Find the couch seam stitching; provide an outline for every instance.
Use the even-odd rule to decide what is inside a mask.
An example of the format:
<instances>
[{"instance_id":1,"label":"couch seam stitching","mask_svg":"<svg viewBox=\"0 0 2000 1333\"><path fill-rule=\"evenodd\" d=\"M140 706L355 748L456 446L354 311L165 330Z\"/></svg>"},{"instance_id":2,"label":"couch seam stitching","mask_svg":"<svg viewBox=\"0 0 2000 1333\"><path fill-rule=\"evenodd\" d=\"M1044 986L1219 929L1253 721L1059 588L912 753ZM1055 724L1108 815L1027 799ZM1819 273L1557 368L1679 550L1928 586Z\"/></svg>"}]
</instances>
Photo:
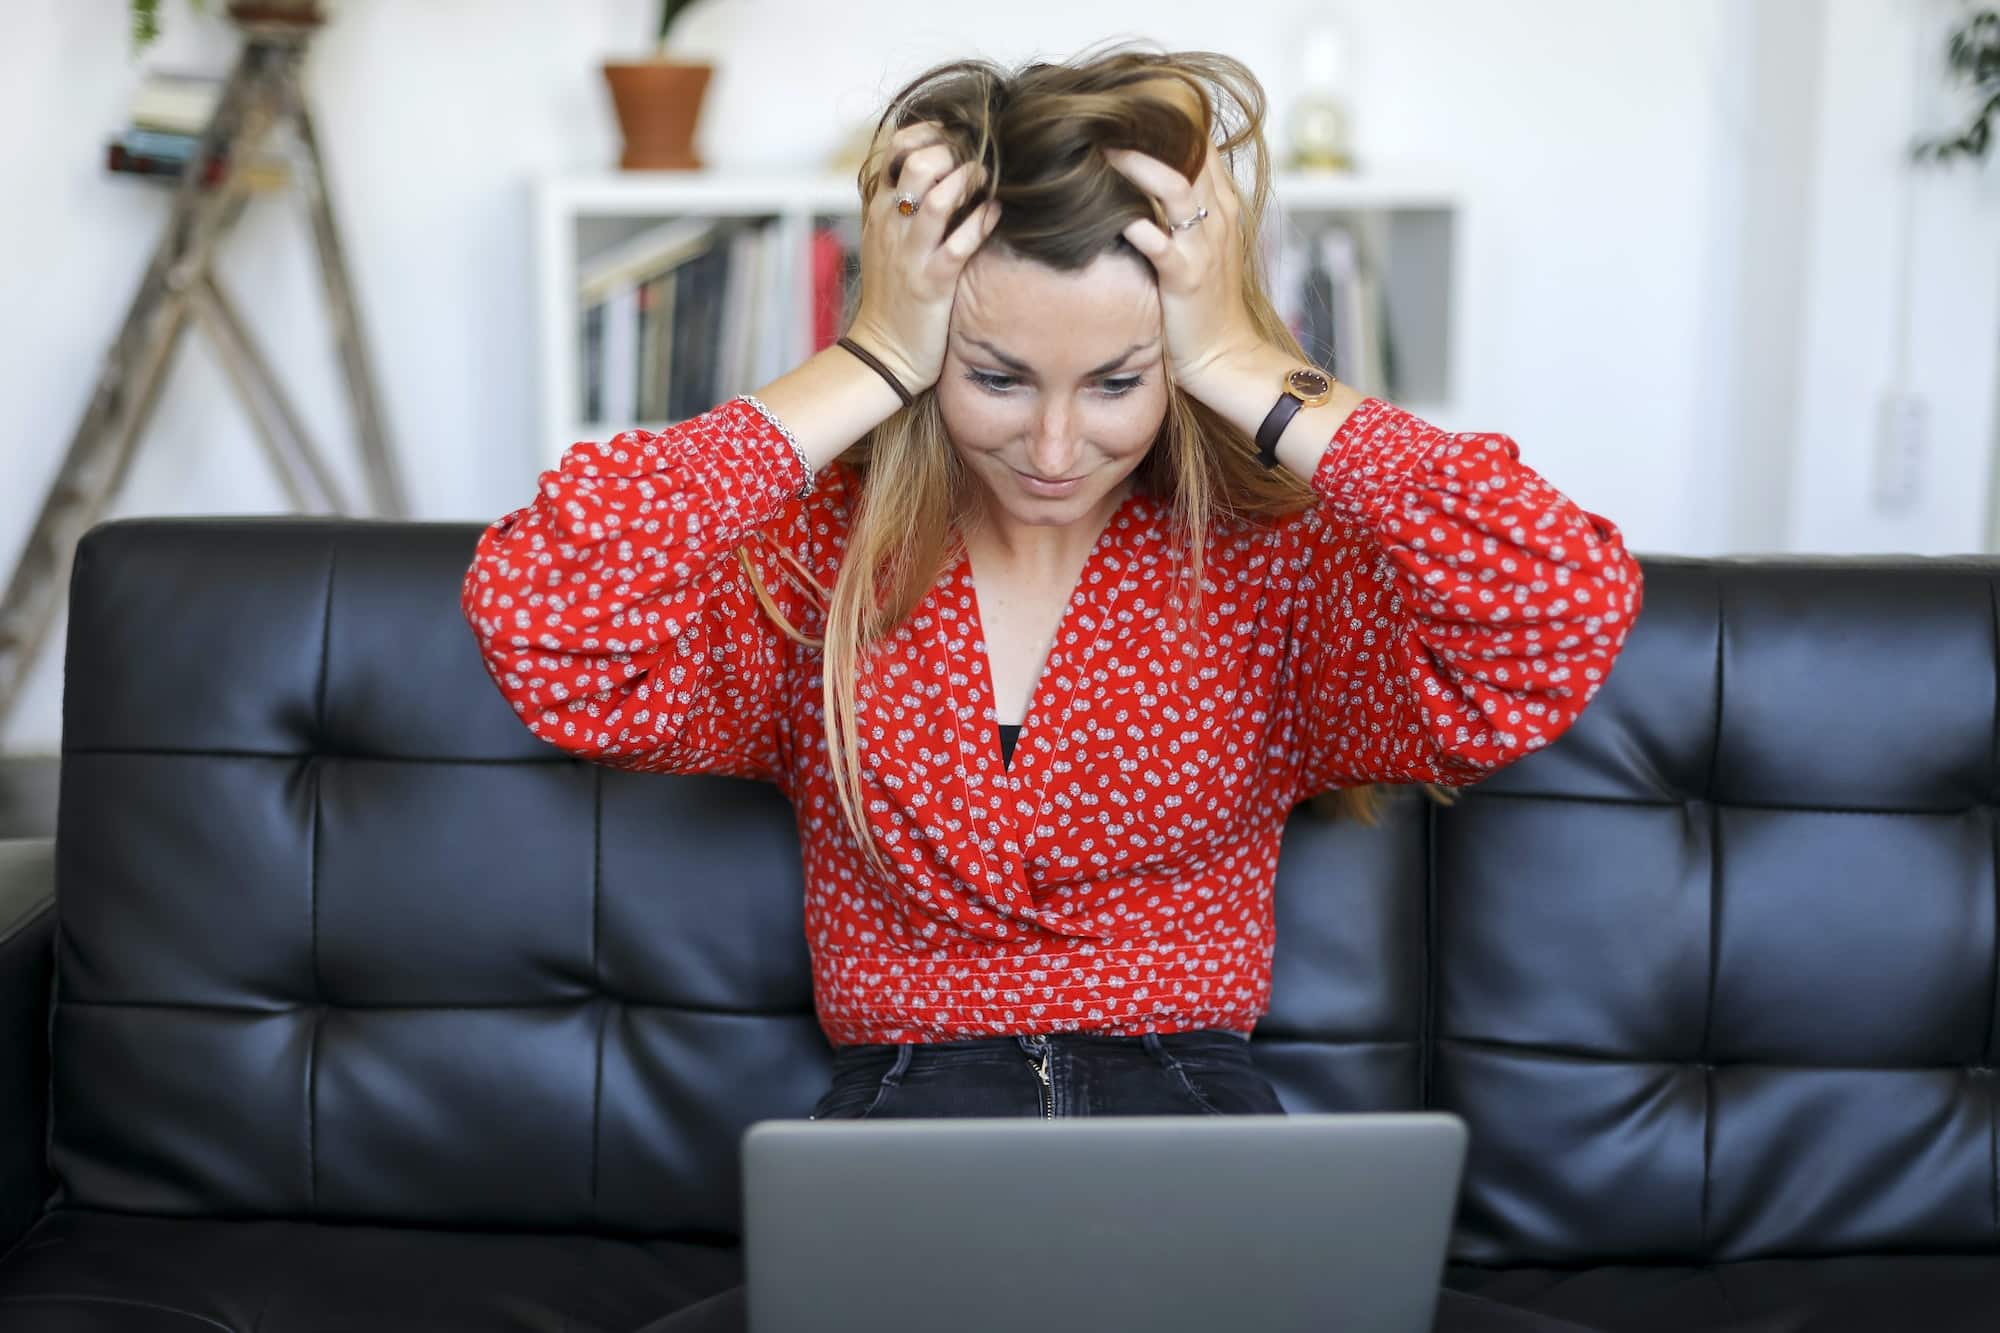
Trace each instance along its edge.
<instances>
[{"instance_id":1,"label":"couch seam stitching","mask_svg":"<svg viewBox=\"0 0 2000 1333\"><path fill-rule=\"evenodd\" d=\"M1438 847L1438 810L1434 802L1426 802L1423 819L1426 896L1418 1041L1418 1107L1431 1108L1435 1084L1435 1066L1438 1029L1436 992L1440 986L1441 970L1437 961L1440 902L1437 871Z\"/></svg>"},{"instance_id":2,"label":"couch seam stitching","mask_svg":"<svg viewBox=\"0 0 2000 1333\"><path fill-rule=\"evenodd\" d=\"M1989 810L1989 854L1995 869L1993 896L1995 905L1987 1010L1987 1029L1978 1057L1983 1065L1991 1066L1995 1008L2000 1002L2000 841ZM1988 790L1992 791L1996 771L2000 771L2000 589L1990 577L1988 585L1995 670L1994 725L1989 754ZM1996 1106L1993 1079L1984 1078L1989 1125L1989 1187L1994 1231L2000 1231L2000 1106Z\"/></svg>"},{"instance_id":3,"label":"couch seam stitching","mask_svg":"<svg viewBox=\"0 0 2000 1333\"><path fill-rule=\"evenodd\" d=\"M1716 577L1715 704L1708 769L1701 794L1708 808L1709 859L1707 969L1707 988L1703 1030L1699 1049L1704 1085L1702 1159L1702 1176L1698 1220L1698 1248L1705 1259L1709 1257L1715 1120L1715 1080L1710 1055L1717 984L1720 883L1721 879L1720 812L1715 793L1725 701L1726 593L1722 578Z\"/></svg>"},{"instance_id":4,"label":"couch seam stitching","mask_svg":"<svg viewBox=\"0 0 2000 1333\"><path fill-rule=\"evenodd\" d=\"M601 1116L605 1030L608 1020L608 998L604 996L600 973L600 917L603 767L593 766L593 858L590 900L591 910L591 960L592 1004L598 1011L595 1040L588 1196L592 1218L597 1219L600 1168Z\"/></svg>"},{"instance_id":5,"label":"couch seam stitching","mask_svg":"<svg viewBox=\"0 0 2000 1333\"><path fill-rule=\"evenodd\" d=\"M316 1092L317 1074L317 1050L325 1009L320 951L318 870L322 796L322 769L318 747L324 744L330 651L331 613L337 564L337 542L329 542L323 599L322 630L312 743L316 748L307 756L311 775L311 805L308 857L310 948L314 1003L306 1059L306 1140L308 1175L308 1212L317 1214Z\"/></svg>"},{"instance_id":6,"label":"couch seam stitching","mask_svg":"<svg viewBox=\"0 0 2000 1333\"><path fill-rule=\"evenodd\" d=\"M586 1008L598 997L588 994L555 999L454 1003L352 1004L299 1004L268 1008L170 1000L115 1000L71 999L64 1002L74 1006L110 1009L171 1009L239 1015L248 1018L276 1018L300 1014L309 1010L335 1008L351 1013L392 1013L413 1011L468 1012ZM626 999L618 1001L635 1008L667 1010L682 1014L728 1018L814 1018L811 1008L746 1010L662 1000Z\"/></svg>"}]
</instances>

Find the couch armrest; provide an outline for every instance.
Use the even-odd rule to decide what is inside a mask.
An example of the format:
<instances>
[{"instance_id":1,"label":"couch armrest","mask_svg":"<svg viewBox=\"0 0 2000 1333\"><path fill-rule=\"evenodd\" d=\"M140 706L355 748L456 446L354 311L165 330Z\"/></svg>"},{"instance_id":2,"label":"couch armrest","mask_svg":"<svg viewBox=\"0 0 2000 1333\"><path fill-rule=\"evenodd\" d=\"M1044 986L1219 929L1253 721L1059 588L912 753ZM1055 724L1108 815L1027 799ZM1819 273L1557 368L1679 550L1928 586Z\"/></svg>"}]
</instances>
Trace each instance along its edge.
<instances>
[{"instance_id":1,"label":"couch armrest","mask_svg":"<svg viewBox=\"0 0 2000 1333\"><path fill-rule=\"evenodd\" d=\"M46 1166L45 1130L49 1075L47 1020L53 962L54 912L54 840L44 839L0 840L0 1253L4 1253L39 1215L53 1185Z\"/></svg>"}]
</instances>

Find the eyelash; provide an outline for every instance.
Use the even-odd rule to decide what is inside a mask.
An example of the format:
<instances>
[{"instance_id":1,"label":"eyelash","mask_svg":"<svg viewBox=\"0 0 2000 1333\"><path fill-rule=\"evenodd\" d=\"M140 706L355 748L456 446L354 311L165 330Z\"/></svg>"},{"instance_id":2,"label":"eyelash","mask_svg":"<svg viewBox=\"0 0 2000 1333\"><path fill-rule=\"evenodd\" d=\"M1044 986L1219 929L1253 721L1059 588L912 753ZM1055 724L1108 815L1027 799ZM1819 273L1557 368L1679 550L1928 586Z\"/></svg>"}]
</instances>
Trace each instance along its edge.
<instances>
[{"instance_id":1,"label":"eyelash","mask_svg":"<svg viewBox=\"0 0 2000 1333\"><path fill-rule=\"evenodd\" d=\"M989 392L1004 393L1015 382L1014 377L994 375L976 370L967 370L965 378ZM1134 376L1123 380L1101 382L1106 396L1115 398L1125 396L1146 382L1143 376Z\"/></svg>"}]
</instances>

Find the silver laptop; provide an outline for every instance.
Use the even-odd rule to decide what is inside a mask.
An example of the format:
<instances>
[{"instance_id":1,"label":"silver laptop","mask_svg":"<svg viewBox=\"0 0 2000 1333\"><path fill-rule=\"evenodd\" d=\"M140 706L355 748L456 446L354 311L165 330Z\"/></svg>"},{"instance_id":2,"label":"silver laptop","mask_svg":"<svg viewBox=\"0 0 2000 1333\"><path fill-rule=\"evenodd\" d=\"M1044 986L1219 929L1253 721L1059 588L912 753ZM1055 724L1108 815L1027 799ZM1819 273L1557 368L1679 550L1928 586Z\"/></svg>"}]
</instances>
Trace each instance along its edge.
<instances>
[{"instance_id":1,"label":"silver laptop","mask_svg":"<svg viewBox=\"0 0 2000 1333\"><path fill-rule=\"evenodd\" d=\"M1431 1329L1468 1138L1465 1122L1448 1112L1271 1116L767 1121L751 1126L744 1137L745 1252L751 1333L875 1333L949 1329L956 1333L1098 1333L1129 1328L1169 1333L1346 1329L1422 1333Z\"/></svg>"}]
</instances>

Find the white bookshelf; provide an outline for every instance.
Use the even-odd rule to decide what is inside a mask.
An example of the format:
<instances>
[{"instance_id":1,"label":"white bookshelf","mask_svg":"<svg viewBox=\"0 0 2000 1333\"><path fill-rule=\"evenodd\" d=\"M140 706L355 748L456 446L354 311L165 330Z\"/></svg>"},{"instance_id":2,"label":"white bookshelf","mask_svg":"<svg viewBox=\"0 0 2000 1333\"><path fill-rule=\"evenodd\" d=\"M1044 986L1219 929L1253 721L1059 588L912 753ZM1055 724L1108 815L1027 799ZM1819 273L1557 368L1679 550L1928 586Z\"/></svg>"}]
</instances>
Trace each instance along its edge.
<instances>
[{"instance_id":1,"label":"white bookshelf","mask_svg":"<svg viewBox=\"0 0 2000 1333\"><path fill-rule=\"evenodd\" d=\"M533 188L538 325L540 466L553 466L571 441L603 438L634 426L660 426L659 422L582 420L579 266L591 256L664 219L692 216L757 219L773 225L777 254L765 318L776 321L773 343L784 351L777 374L811 354L811 235L821 220L858 230L859 201L852 175L738 175L707 172L616 172L543 178ZM1397 402L1433 420L1448 420L1461 358L1457 292L1463 270L1464 204L1457 189L1416 173L1279 174L1272 183L1278 226L1309 230L1322 220L1338 220L1355 229L1367 257L1381 275L1385 314L1397 351Z\"/></svg>"}]
</instances>

